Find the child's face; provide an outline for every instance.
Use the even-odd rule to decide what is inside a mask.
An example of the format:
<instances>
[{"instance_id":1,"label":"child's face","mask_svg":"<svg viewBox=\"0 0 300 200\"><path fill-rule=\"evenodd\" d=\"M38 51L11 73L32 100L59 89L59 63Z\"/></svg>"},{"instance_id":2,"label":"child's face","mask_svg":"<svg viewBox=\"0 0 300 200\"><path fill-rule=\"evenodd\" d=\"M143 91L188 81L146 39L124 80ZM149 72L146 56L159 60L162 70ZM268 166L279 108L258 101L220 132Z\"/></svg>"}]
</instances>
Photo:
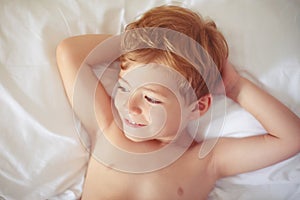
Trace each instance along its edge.
<instances>
[{"instance_id":1,"label":"child's face","mask_svg":"<svg viewBox=\"0 0 300 200\"><path fill-rule=\"evenodd\" d=\"M172 141L180 130L180 133L186 126L188 122L189 108L185 103L184 98L178 93L178 81L170 76L170 72L175 73L162 66L153 66L154 64L150 64L148 65L134 65L125 70L121 70L119 75L118 86L115 96L115 106L117 109L122 123L120 126L128 138L134 141L144 141L152 139L155 139L163 141Z\"/></svg>"}]
</instances>

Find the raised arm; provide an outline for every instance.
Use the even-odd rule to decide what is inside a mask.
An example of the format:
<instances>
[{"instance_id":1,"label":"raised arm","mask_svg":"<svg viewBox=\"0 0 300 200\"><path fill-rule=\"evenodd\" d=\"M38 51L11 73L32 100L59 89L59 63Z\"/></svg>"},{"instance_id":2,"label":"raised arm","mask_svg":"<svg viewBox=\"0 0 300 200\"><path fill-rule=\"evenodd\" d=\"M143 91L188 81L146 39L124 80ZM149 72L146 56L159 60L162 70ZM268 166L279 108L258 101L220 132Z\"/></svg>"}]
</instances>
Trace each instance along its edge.
<instances>
[{"instance_id":1,"label":"raised arm","mask_svg":"<svg viewBox=\"0 0 300 200\"><path fill-rule=\"evenodd\" d=\"M263 126L268 133L263 135L241 138L223 138L219 140L213 152L214 159L217 171L220 177L228 176L259 169L276 163L286 159L296 154L300 151L300 119L279 101L245 78L238 75L230 63L225 68L224 74L222 75L225 85L227 96L234 100L253 115Z\"/></svg>"},{"instance_id":2,"label":"raised arm","mask_svg":"<svg viewBox=\"0 0 300 200\"><path fill-rule=\"evenodd\" d=\"M113 118L112 117L110 106L110 98L103 87L94 74L88 64L82 65L89 53L100 43L110 37L110 35L84 35L68 38L62 41L57 48L57 62L59 71L61 75L67 96L75 112L85 127L89 134L96 133L98 128L105 129L110 124ZM93 98L94 105L87 105L88 97ZM92 113L87 111L87 107L93 109ZM74 100L81 103L78 103L74 106ZM102 60L97 59L97 63L101 63ZM95 59L91 58L91 62L95 62ZM96 122L93 120L96 115ZM103 59L106 56L102 56ZM103 52L104 54L108 52ZM83 99L76 100L80 98Z\"/></svg>"}]
</instances>

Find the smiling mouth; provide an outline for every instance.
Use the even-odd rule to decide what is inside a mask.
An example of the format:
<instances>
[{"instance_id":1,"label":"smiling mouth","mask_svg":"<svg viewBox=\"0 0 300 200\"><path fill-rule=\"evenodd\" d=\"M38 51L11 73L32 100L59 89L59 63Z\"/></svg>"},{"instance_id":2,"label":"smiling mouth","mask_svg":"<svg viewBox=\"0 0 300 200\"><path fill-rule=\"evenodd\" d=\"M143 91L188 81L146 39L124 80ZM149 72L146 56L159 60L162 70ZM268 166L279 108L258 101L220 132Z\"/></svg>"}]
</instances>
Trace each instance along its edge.
<instances>
[{"instance_id":1,"label":"smiling mouth","mask_svg":"<svg viewBox=\"0 0 300 200\"><path fill-rule=\"evenodd\" d=\"M124 120L127 125L134 128L138 128L146 126L145 124L141 124L133 122L127 119Z\"/></svg>"}]
</instances>

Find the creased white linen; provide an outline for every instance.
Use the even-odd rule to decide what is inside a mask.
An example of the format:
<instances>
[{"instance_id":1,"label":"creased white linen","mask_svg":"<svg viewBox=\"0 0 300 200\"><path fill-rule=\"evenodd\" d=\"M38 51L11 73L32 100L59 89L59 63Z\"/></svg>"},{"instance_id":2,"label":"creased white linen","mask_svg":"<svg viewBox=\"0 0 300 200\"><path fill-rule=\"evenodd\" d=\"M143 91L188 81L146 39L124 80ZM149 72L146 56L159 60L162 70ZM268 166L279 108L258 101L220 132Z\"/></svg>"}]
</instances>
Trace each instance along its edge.
<instances>
[{"instance_id":1,"label":"creased white linen","mask_svg":"<svg viewBox=\"0 0 300 200\"><path fill-rule=\"evenodd\" d=\"M0 169L0 197L7 199L46 199L61 200L78 199L81 194L88 158L88 154L78 138L76 128L81 126L74 118L73 113L69 105L56 67L55 48L61 40L70 36L89 33L106 33L117 34L121 32L126 24L151 7L171 2L167 0L152 1L140 0L128 1L122 0L116 1L102 0L78 1L64 0L44 1L2 0L0 8ZM208 16L216 22L227 39L230 49L230 59L245 76L252 77L260 85L278 98L300 116L300 95L299 91L300 81L300 23L299 12L300 6L297 0L286 1L282 0L249 1L227 0L204 0L200 1L187 0L177 3L198 11L204 16ZM290 159L264 169L220 180L209 196L211 200L242 199L288 199L295 200L300 198L300 154ZM256 120L232 101L228 100L226 121L222 131L223 136L239 137L264 133L264 130ZM208 120L202 118L202 129L206 131ZM222 120L220 116L214 120Z\"/></svg>"}]
</instances>

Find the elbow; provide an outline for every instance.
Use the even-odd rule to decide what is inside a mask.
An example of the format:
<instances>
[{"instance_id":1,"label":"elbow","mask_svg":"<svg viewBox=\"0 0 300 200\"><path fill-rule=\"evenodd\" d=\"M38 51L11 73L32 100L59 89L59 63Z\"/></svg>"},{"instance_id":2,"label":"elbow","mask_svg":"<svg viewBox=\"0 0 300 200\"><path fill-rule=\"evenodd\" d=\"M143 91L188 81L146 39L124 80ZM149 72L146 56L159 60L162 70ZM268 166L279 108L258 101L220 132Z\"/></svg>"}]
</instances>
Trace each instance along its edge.
<instances>
[{"instance_id":1,"label":"elbow","mask_svg":"<svg viewBox=\"0 0 300 200\"><path fill-rule=\"evenodd\" d=\"M58 45L56 48L56 59L58 67L61 67L62 66L64 61L70 56L70 45L68 39L69 41L68 37L67 39L62 40Z\"/></svg>"},{"instance_id":2,"label":"elbow","mask_svg":"<svg viewBox=\"0 0 300 200\"><path fill-rule=\"evenodd\" d=\"M73 37L67 38L61 41L58 45L56 49L56 58L58 66L59 67L60 67L65 64L70 65L71 63L72 67L74 64L76 67L80 67L77 65L80 65L86 57L87 53L83 53L85 49L85 47L82 42L80 38L81 37L75 36Z\"/></svg>"}]
</instances>

